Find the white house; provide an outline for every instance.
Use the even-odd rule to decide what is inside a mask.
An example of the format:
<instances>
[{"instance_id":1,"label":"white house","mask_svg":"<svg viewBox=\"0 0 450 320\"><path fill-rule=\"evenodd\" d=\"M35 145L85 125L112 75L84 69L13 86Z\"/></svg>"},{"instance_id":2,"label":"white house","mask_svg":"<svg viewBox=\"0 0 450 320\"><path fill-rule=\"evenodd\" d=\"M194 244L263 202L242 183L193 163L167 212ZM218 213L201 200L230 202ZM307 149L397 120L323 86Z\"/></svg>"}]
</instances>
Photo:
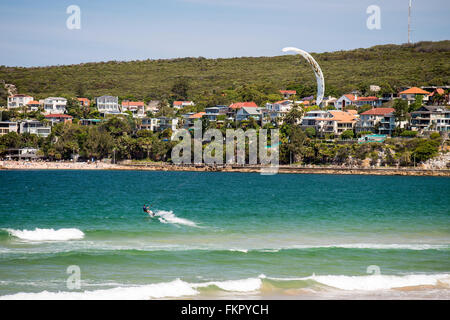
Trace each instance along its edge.
<instances>
[{"instance_id":1,"label":"white house","mask_svg":"<svg viewBox=\"0 0 450 320\"><path fill-rule=\"evenodd\" d=\"M361 113L355 128L356 132L362 132L366 131L377 132L377 133L391 135L395 127L395 118L393 112L396 110L393 108L375 108Z\"/></svg>"},{"instance_id":2,"label":"white house","mask_svg":"<svg viewBox=\"0 0 450 320\"><path fill-rule=\"evenodd\" d=\"M29 103L27 102L33 101L33 97L27 95L21 94L17 94L15 95L9 96L7 100L7 105L8 109L13 108L17 108L25 106Z\"/></svg>"},{"instance_id":3,"label":"white house","mask_svg":"<svg viewBox=\"0 0 450 320\"><path fill-rule=\"evenodd\" d=\"M20 122L20 133L26 133L35 134L42 137L46 137L50 135L51 131L51 127L39 121L35 120L25 120Z\"/></svg>"},{"instance_id":4,"label":"white house","mask_svg":"<svg viewBox=\"0 0 450 320\"><path fill-rule=\"evenodd\" d=\"M0 136L7 134L10 132L18 132L18 122L6 121L0 121Z\"/></svg>"},{"instance_id":5,"label":"white house","mask_svg":"<svg viewBox=\"0 0 450 320\"><path fill-rule=\"evenodd\" d=\"M291 110L293 105L292 101L288 100L281 100L283 101L278 101L272 104L267 102L266 107L267 110L270 115L271 119L282 118Z\"/></svg>"},{"instance_id":6,"label":"white house","mask_svg":"<svg viewBox=\"0 0 450 320\"><path fill-rule=\"evenodd\" d=\"M344 110L346 106L351 105L356 105L357 96L353 94L346 94L337 99L335 103L335 108L338 110Z\"/></svg>"},{"instance_id":7,"label":"white house","mask_svg":"<svg viewBox=\"0 0 450 320\"><path fill-rule=\"evenodd\" d=\"M185 107L188 106L193 106L196 104L192 101L174 101L173 103L173 107L176 109L180 109Z\"/></svg>"},{"instance_id":8,"label":"white house","mask_svg":"<svg viewBox=\"0 0 450 320\"><path fill-rule=\"evenodd\" d=\"M67 99L60 97L49 97L45 99L44 100L43 104L44 108L44 113L47 114L64 114L66 110L67 100Z\"/></svg>"},{"instance_id":9,"label":"white house","mask_svg":"<svg viewBox=\"0 0 450 320\"><path fill-rule=\"evenodd\" d=\"M129 111L133 114L133 117L137 117L141 118L145 116L145 106L144 102L140 101L123 101L122 104L122 112Z\"/></svg>"},{"instance_id":10,"label":"white house","mask_svg":"<svg viewBox=\"0 0 450 320\"><path fill-rule=\"evenodd\" d=\"M117 96L110 96L104 95L106 96L97 97L96 100L97 107L98 111L102 114L116 114L120 113L120 109Z\"/></svg>"}]
</instances>

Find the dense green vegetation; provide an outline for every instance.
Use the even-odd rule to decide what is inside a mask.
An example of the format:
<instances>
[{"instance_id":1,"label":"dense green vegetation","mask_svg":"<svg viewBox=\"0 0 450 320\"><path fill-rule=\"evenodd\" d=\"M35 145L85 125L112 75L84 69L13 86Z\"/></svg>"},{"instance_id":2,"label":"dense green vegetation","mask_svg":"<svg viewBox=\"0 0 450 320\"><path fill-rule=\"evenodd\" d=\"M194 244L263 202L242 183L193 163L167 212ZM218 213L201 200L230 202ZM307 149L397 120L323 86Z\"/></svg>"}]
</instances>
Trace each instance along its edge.
<instances>
[{"instance_id":1,"label":"dense green vegetation","mask_svg":"<svg viewBox=\"0 0 450 320\"><path fill-rule=\"evenodd\" d=\"M74 65L29 68L0 66L0 80L16 85L18 92L31 95L38 99L50 96L82 96L93 97L106 94L116 95L123 99L142 99L146 101L157 99L171 101L175 99L192 99L198 103L199 108L209 105L229 103L235 100L253 100L258 103L279 99L278 89L296 89L300 97L315 94L315 81L312 71L305 61L297 56L285 55L273 57L248 57L224 59L186 58L166 60L152 60L123 62L115 61ZM408 45L384 45L363 49L313 54L324 72L326 84L326 95L337 96L355 89L367 93L370 83L382 86L382 92L390 92L402 86L445 85L450 84L450 40L440 42L424 42ZM0 99L4 100L5 94L0 93Z\"/></svg>"}]
</instances>

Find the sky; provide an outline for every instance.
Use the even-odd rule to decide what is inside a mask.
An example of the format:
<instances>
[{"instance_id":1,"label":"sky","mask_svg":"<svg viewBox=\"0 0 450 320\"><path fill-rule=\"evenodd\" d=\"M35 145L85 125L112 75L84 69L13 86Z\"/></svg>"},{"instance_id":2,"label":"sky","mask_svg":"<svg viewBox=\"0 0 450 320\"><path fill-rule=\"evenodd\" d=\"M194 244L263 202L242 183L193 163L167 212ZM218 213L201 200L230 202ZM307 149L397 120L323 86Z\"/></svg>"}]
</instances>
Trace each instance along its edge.
<instances>
[{"instance_id":1,"label":"sky","mask_svg":"<svg viewBox=\"0 0 450 320\"><path fill-rule=\"evenodd\" d=\"M294 46L310 52L327 52L368 47L381 44L400 44L408 42L408 0L190 0L132 0L124 1L102 0L0 0L0 29L2 36L0 43L0 65L24 67L74 64L115 60L122 61L187 57L223 58L249 56L273 56L282 55L281 48L288 46ZM450 0L412 0L411 42L450 40ZM66 10L71 4L80 7L80 29L67 28L67 20L74 21ZM368 29L367 21L373 12L367 13L368 6L379 6L379 29Z\"/></svg>"}]
</instances>

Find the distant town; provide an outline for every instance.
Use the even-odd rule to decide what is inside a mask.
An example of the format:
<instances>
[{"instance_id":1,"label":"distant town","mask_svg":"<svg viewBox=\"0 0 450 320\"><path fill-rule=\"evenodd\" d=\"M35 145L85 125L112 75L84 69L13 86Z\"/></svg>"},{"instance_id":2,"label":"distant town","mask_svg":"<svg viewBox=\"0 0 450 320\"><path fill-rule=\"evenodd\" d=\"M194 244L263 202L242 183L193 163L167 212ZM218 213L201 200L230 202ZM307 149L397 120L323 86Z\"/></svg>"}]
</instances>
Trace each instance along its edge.
<instances>
[{"instance_id":1,"label":"distant town","mask_svg":"<svg viewBox=\"0 0 450 320\"><path fill-rule=\"evenodd\" d=\"M106 158L116 161L122 159L151 159L155 161L169 161L170 144L158 152L158 143L170 143L171 134L180 128L191 129L195 120L201 120L205 128L279 128L283 131L290 126L300 129L301 141L294 145L292 130L285 134L287 148L284 163L336 163L341 144L384 143L388 138L419 139L419 145L409 146L416 149L420 147L420 139L440 139L436 150L421 158L420 154L410 149L410 160L400 159L405 156L404 150L392 148L394 161L398 165L416 165L420 160L424 161L446 152L448 136L450 129L450 101L449 86L407 87L397 93L380 94L380 86L370 85L370 94L362 95L357 90L338 97L326 96L320 106L315 105L315 96L299 97L295 90L278 90L279 100L259 106L253 101L237 101L228 105L207 106L202 112L195 109L195 101L137 101L121 100L116 96L105 95L91 99L83 97L50 97L39 100L25 94L13 93L7 99L7 105L0 109L0 158L7 160L35 160L39 159L56 160L98 160ZM63 132L65 127L75 125L88 135L90 127L104 128L114 141L104 143L100 141L96 147L84 140L82 132L77 132L78 137ZM140 139L134 151L126 151L116 144L126 141L124 137ZM388 165L384 150L378 155L374 165ZM333 142L335 149L329 156L320 153ZM303 148L313 147L320 142L320 150L307 150ZM61 140L73 139L70 143L63 146ZM95 152L95 148L107 148L102 152ZM350 150L348 156L351 160L354 150ZM34 141L30 136L39 137ZM114 125L120 130L115 132Z\"/></svg>"}]
</instances>

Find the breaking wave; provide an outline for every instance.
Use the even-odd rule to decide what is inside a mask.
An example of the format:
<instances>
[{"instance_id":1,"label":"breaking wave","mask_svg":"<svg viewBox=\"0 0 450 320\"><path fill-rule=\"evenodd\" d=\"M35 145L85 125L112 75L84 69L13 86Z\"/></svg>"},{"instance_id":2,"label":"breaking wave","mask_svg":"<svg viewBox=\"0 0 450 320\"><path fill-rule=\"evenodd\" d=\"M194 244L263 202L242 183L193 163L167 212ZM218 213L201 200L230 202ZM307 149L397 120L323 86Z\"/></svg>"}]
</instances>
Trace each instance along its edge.
<instances>
[{"instance_id":1,"label":"breaking wave","mask_svg":"<svg viewBox=\"0 0 450 320\"><path fill-rule=\"evenodd\" d=\"M230 293L234 292L237 294L258 292L270 288L279 289L296 287L301 288L319 289L322 293L324 286L345 291L371 291L395 289L405 289L423 286L431 286L437 289L445 289L445 296L448 296L448 289L450 289L450 274L444 274L422 275L418 274L406 275L377 275L357 276L335 275L315 275L299 278L286 278L266 277L263 273L257 277L237 280L213 281L198 283L191 283L178 279L172 281L145 285L127 286L120 286L113 288L79 292L68 292L62 291L56 292L44 291L37 293L26 293L22 292L0 297L3 300L90 300L94 299L103 300L110 300L125 299L140 300L185 297L192 297L201 294L203 289L214 288ZM284 284L277 285L278 281ZM288 281L291 285L285 286Z\"/></svg>"},{"instance_id":2,"label":"breaking wave","mask_svg":"<svg viewBox=\"0 0 450 320\"><path fill-rule=\"evenodd\" d=\"M27 230L3 229L6 231L12 236L22 240L31 241L57 241L78 240L84 238L84 234L81 230L74 228L64 228L56 230L54 229L44 229L36 228L33 230Z\"/></svg>"}]
</instances>

